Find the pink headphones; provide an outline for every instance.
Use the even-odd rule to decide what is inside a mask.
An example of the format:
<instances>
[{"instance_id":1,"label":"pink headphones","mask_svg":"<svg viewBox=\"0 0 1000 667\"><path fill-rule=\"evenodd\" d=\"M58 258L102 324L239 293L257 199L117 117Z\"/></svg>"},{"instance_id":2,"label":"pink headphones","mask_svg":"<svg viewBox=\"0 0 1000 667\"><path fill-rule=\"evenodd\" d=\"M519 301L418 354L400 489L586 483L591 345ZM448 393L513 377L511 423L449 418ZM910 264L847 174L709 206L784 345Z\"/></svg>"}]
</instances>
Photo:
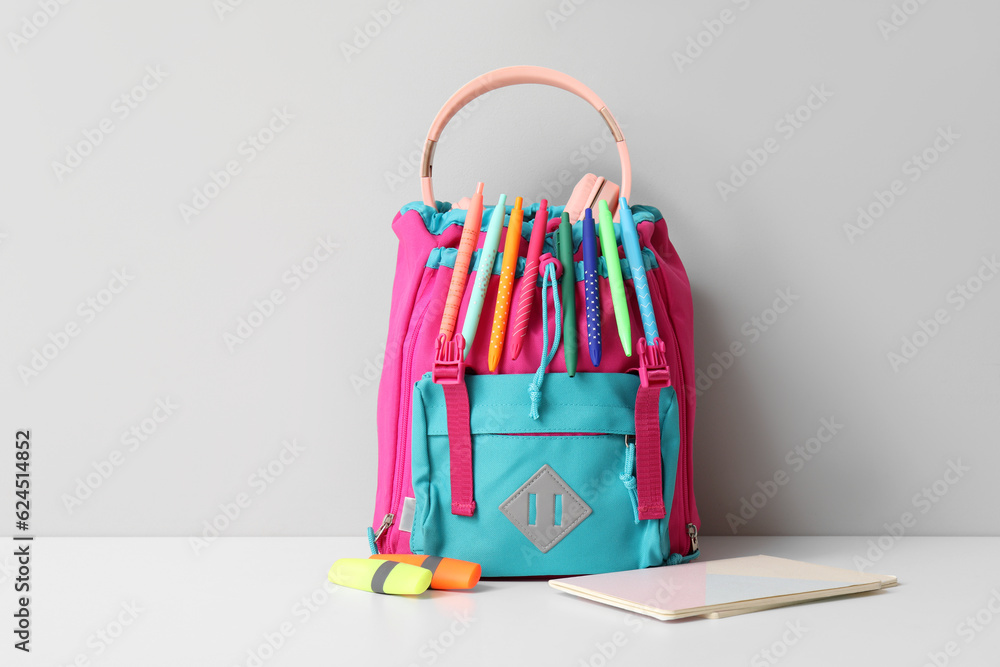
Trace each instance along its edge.
<instances>
[{"instance_id":1,"label":"pink headphones","mask_svg":"<svg viewBox=\"0 0 1000 667\"><path fill-rule=\"evenodd\" d=\"M425 142L421 164L421 188L424 203L433 207L435 203L432 182L432 165L434 150L445 126L460 109L481 95L492 90L518 84L541 84L563 89L585 100L599 112L606 122L617 145L621 162L622 180L621 188L615 183L593 174L586 174L576 185L565 208L573 222L580 219L585 208L596 208L597 200L604 199L617 219L617 206L620 195L629 198L631 185L631 169L627 146L619 125L602 100L589 88L577 80L558 71L536 66L516 66L498 69L482 75L464 85L445 103L433 121Z\"/></svg>"}]
</instances>

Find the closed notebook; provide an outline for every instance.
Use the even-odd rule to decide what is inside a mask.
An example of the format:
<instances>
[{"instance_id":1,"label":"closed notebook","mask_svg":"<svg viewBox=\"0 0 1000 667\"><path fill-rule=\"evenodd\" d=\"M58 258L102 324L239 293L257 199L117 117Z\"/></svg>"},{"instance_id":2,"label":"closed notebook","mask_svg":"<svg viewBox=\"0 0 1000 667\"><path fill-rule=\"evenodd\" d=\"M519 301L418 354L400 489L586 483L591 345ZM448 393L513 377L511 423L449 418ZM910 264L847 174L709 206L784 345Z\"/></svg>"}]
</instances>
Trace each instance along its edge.
<instances>
[{"instance_id":1,"label":"closed notebook","mask_svg":"<svg viewBox=\"0 0 1000 667\"><path fill-rule=\"evenodd\" d=\"M898 580L893 576L871 574L762 555L683 564L673 566L549 580L550 585L558 590L661 620L670 620L696 616L718 618L813 600L875 590L895 585Z\"/></svg>"}]
</instances>

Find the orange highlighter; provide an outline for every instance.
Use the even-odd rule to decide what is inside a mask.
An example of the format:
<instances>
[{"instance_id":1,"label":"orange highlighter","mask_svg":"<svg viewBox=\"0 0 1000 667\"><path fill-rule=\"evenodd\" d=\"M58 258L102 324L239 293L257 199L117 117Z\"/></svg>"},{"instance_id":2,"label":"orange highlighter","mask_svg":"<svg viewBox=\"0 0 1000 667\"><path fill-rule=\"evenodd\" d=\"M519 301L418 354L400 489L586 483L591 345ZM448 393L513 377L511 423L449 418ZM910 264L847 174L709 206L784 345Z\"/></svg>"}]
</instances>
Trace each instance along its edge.
<instances>
[{"instance_id":1,"label":"orange highlighter","mask_svg":"<svg viewBox=\"0 0 1000 667\"><path fill-rule=\"evenodd\" d=\"M479 182L466 214L463 230L455 261L447 298L443 312L441 326L439 335L444 335L446 342L451 340L455 330L456 324L465 290L469 268L472 256L477 246L482 224L484 183Z\"/></svg>"},{"instance_id":2,"label":"orange highlighter","mask_svg":"<svg viewBox=\"0 0 1000 667\"><path fill-rule=\"evenodd\" d=\"M388 560L421 567L431 570L432 576L430 587L437 590L472 589L478 582L481 575L481 566L477 563L443 557L407 554L377 554L370 556L370 559Z\"/></svg>"},{"instance_id":3,"label":"orange highlighter","mask_svg":"<svg viewBox=\"0 0 1000 667\"><path fill-rule=\"evenodd\" d=\"M514 206L509 219L503 256L503 260L489 349L488 364L490 372L494 372L498 366L503 346L511 300L514 277L521 239L521 231L523 218L522 197L516 197Z\"/></svg>"}]
</instances>

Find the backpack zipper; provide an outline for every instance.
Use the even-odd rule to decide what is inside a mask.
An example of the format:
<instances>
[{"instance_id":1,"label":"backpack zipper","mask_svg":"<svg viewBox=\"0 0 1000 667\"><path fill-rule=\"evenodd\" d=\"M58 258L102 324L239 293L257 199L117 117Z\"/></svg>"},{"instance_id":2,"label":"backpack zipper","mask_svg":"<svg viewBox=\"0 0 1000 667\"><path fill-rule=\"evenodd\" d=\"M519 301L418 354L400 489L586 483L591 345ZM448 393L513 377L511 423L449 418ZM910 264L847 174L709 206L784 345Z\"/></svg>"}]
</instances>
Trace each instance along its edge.
<instances>
[{"instance_id":1,"label":"backpack zipper","mask_svg":"<svg viewBox=\"0 0 1000 667\"><path fill-rule=\"evenodd\" d=\"M413 385L412 376L413 354L420 328L433 299L429 299L421 311L415 327L411 328L411 336L409 340L404 342L406 349L403 367L403 380L401 386L402 407L397 424L397 436L396 455L394 463L392 493L389 509L376 536L376 542L384 533L385 539L384 551L395 551L395 545L388 544L388 529L391 525L395 513L399 505L402 488L403 471L409 466L408 456L411 434L408 421L411 408ZM399 464L402 455L402 465ZM401 432L403 437L398 437Z\"/></svg>"},{"instance_id":2,"label":"backpack zipper","mask_svg":"<svg viewBox=\"0 0 1000 667\"><path fill-rule=\"evenodd\" d=\"M669 292L666 285L666 280L661 270L654 273L659 282L661 292L667 301L666 313L669 326L674 357L679 372L676 375L681 381L672 383L678 398L678 417L681 441L678 463L679 470L678 481L681 491L682 511L684 520L688 521L691 516L690 507L690 466L688 452L690 445L688 436L686 399L687 389L684 379L683 361L676 331L670 312L669 303ZM689 522L686 526L690 542L690 553L697 551L697 528L694 524Z\"/></svg>"}]
</instances>

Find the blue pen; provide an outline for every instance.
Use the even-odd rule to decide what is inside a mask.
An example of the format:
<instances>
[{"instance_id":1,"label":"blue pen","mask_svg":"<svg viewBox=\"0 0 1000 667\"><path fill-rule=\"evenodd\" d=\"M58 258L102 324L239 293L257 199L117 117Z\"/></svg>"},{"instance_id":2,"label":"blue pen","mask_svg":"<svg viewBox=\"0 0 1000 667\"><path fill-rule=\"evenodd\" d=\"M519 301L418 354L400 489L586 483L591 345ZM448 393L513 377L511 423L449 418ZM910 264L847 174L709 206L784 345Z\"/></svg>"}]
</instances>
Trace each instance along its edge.
<instances>
[{"instance_id":1,"label":"blue pen","mask_svg":"<svg viewBox=\"0 0 1000 667\"><path fill-rule=\"evenodd\" d=\"M584 213L582 233L582 243L588 342L591 361L595 367L599 366L602 352L601 341L600 301L597 275L598 261L596 239L596 229L591 208L587 208Z\"/></svg>"},{"instance_id":2,"label":"blue pen","mask_svg":"<svg viewBox=\"0 0 1000 667\"><path fill-rule=\"evenodd\" d=\"M631 211L625 197L620 197L619 212L621 225L622 241L626 258L629 263L647 344L651 346L658 337L658 330L647 279L636 226Z\"/></svg>"},{"instance_id":3,"label":"blue pen","mask_svg":"<svg viewBox=\"0 0 1000 667\"><path fill-rule=\"evenodd\" d=\"M464 355L467 355L472 345L479 323L485 295L492 275L501 232L504 227L506 195L501 193L497 204L493 210L486 236L477 267L476 279L473 288L462 329L462 334L466 343Z\"/></svg>"}]
</instances>

